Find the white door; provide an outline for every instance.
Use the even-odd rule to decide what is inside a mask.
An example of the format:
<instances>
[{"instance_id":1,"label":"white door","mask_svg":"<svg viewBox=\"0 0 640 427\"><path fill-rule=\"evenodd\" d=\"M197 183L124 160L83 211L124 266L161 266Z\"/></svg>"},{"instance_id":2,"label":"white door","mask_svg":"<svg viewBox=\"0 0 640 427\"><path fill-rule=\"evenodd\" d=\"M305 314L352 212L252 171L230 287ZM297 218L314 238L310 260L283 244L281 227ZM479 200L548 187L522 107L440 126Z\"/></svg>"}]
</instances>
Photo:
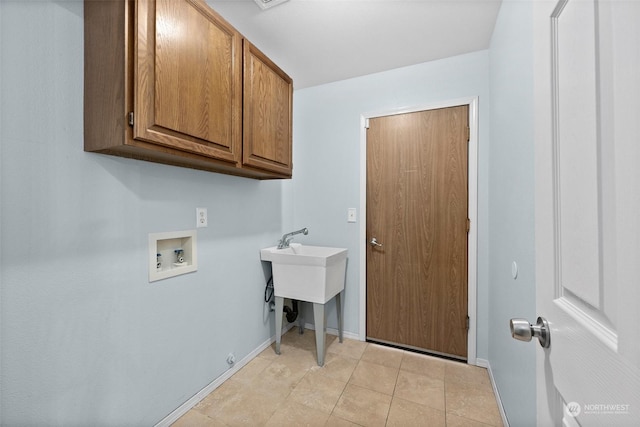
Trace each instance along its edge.
<instances>
[{"instance_id":1,"label":"white door","mask_svg":"<svg viewBox=\"0 0 640 427\"><path fill-rule=\"evenodd\" d=\"M537 347L538 425L624 426L640 424L640 44L640 1L606 0L533 1L535 60L536 228L536 260L537 310L550 324L550 348Z\"/></svg>"}]
</instances>

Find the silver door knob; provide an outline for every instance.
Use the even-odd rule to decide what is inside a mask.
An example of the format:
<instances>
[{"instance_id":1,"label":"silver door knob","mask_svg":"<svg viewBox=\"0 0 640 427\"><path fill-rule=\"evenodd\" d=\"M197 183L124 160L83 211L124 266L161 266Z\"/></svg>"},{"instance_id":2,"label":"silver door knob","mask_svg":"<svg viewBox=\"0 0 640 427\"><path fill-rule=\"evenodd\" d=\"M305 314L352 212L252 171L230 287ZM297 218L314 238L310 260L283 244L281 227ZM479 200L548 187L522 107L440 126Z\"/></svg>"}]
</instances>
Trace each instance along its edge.
<instances>
[{"instance_id":1,"label":"silver door knob","mask_svg":"<svg viewBox=\"0 0 640 427\"><path fill-rule=\"evenodd\" d=\"M376 241L378 240L374 237L373 237L370 242L370 245L373 247L381 247L384 246L380 243Z\"/></svg>"},{"instance_id":2,"label":"silver door knob","mask_svg":"<svg viewBox=\"0 0 640 427\"><path fill-rule=\"evenodd\" d=\"M512 338L523 341L531 341L532 337L538 338L540 345L544 348L548 348L550 345L550 329L547 320L538 316L536 325L532 325L526 319L510 319L510 326Z\"/></svg>"}]
</instances>

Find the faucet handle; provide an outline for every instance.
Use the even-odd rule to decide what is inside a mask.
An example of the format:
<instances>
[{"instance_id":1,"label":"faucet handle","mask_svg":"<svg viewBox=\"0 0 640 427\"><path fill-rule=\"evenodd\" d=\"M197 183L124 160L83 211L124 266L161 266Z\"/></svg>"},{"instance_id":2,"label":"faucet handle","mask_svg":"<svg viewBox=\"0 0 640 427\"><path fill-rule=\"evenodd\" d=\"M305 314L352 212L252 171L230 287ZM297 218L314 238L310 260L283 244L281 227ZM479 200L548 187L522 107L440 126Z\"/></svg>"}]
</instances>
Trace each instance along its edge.
<instances>
[{"instance_id":1,"label":"faucet handle","mask_svg":"<svg viewBox=\"0 0 640 427\"><path fill-rule=\"evenodd\" d=\"M279 249L288 248L291 241L294 238L290 237L284 238L284 237L278 241L278 245L277 248Z\"/></svg>"}]
</instances>

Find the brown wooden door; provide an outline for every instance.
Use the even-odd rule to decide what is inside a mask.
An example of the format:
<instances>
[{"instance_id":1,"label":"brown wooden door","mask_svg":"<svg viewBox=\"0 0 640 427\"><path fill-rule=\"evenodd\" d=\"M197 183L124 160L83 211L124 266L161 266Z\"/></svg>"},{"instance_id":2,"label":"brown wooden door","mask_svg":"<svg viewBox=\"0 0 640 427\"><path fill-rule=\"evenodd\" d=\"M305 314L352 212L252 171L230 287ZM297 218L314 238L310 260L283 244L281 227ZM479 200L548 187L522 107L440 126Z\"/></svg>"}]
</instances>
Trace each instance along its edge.
<instances>
[{"instance_id":1,"label":"brown wooden door","mask_svg":"<svg viewBox=\"0 0 640 427\"><path fill-rule=\"evenodd\" d=\"M468 105L402 114L370 119L367 135L367 339L400 345L467 359L467 235L468 191ZM382 246L368 244L374 237Z\"/></svg>"},{"instance_id":2,"label":"brown wooden door","mask_svg":"<svg viewBox=\"0 0 640 427\"><path fill-rule=\"evenodd\" d=\"M242 36L201 0L138 0L136 4L137 31L135 41L135 103L134 137L168 147L238 164L241 160L242 60Z\"/></svg>"}]
</instances>

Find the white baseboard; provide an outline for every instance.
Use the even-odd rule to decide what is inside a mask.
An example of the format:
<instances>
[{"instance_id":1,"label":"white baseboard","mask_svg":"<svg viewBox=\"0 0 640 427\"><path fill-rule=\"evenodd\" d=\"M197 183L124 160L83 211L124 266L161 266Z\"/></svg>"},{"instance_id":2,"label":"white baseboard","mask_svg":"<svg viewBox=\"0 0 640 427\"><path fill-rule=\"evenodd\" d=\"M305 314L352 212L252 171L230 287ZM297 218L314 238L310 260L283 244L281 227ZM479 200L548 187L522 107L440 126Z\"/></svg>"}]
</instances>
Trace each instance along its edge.
<instances>
[{"instance_id":1,"label":"white baseboard","mask_svg":"<svg viewBox=\"0 0 640 427\"><path fill-rule=\"evenodd\" d=\"M501 400L500 395L495 382L491 367L489 361L481 358L476 358L476 365L487 369L490 379L491 383L496 399L498 407L503 423L504 427L509 427L508 419L507 419L505 411Z\"/></svg>"},{"instance_id":2,"label":"white baseboard","mask_svg":"<svg viewBox=\"0 0 640 427\"><path fill-rule=\"evenodd\" d=\"M492 380L493 381L491 374L490 366L488 360L477 358L476 361L476 366L482 367L487 369Z\"/></svg>"},{"instance_id":3,"label":"white baseboard","mask_svg":"<svg viewBox=\"0 0 640 427\"><path fill-rule=\"evenodd\" d=\"M232 367L209 384L155 425L155 427L169 427L207 396L221 385L234 374L247 364L275 341L275 335L265 341L240 361L235 363ZM283 329L283 334L296 325L289 323Z\"/></svg>"},{"instance_id":4,"label":"white baseboard","mask_svg":"<svg viewBox=\"0 0 640 427\"><path fill-rule=\"evenodd\" d=\"M363 341L358 334L352 333L347 331L343 331L343 337L346 338L355 340L359 341ZM326 331L329 334L337 336L339 334L337 329L329 328L327 328ZM305 323L305 329L314 330L315 332L315 324Z\"/></svg>"}]
</instances>

